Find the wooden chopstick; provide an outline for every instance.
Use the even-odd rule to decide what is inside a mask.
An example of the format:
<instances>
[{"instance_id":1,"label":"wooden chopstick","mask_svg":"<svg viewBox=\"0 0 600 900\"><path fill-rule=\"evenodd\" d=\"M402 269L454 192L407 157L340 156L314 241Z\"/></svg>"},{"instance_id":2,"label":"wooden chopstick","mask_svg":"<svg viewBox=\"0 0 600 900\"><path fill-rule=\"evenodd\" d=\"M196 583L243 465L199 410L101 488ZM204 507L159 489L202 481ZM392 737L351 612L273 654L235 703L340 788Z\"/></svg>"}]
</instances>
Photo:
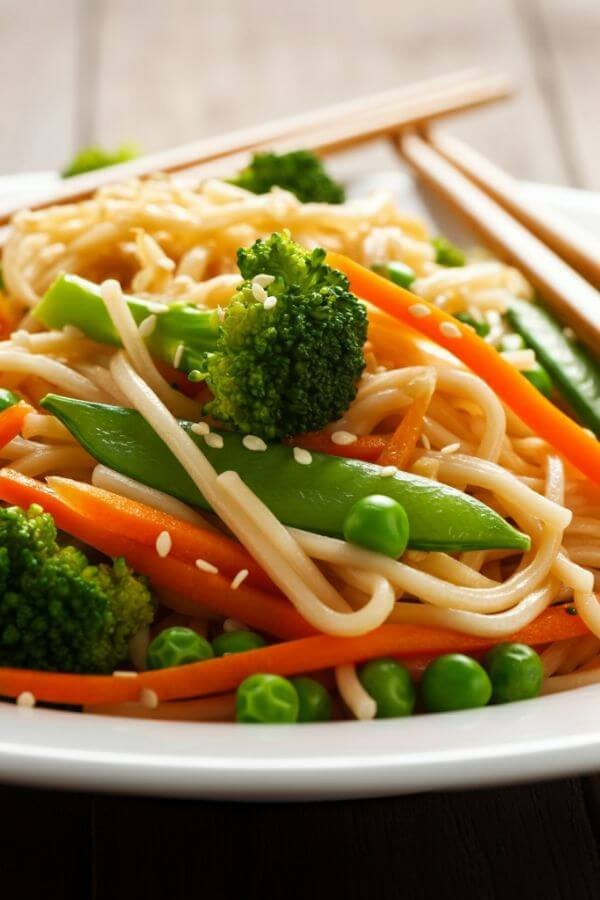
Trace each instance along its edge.
<instances>
[{"instance_id":1,"label":"wooden chopstick","mask_svg":"<svg viewBox=\"0 0 600 900\"><path fill-rule=\"evenodd\" d=\"M497 254L522 270L543 297L546 303L553 308L564 322L572 327L580 339L590 346L596 353L600 353L600 295L593 286L464 175L424 139L413 132L397 137L397 145L403 156L430 187L444 199L484 237L487 243Z\"/></svg>"},{"instance_id":2,"label":"wooden chopstick","mask_svg":"<svg viewBox=\"0 0 600 900\"><path fill-rule=\"evenodd\" d=\"M310 147L324 153L350 146L410 124L417 124L430 119L504 98L510 94L511 86L503 76L484 76L468 71L466 75L458 73L326 108L149 155L136 160L71 178L46 191L34 202L28 202L28 208L37 209L54 204L75 201L87 197L101 186L162 171L170 172L182 170L247 150L271 147L278 141L295 136L294 146ZM22 207L17 202L0 203L0 226ZM308 136L314 131L322 133L322 140L309 145Z\"/></svg>"},{"instance_id":3,"label":"wooden chopstick","mask_svg":"<svg viewBox=\"0 0 600 900\"><path fill-rule=\"evenodd\" d=\"M523 193L519 182L478 152L463 142L433 127L427 131L427 141L450 162L477 184L498 203L593 284L600 288L600 240L558 212L530 200Z\"/></svg>"}]
</instances>

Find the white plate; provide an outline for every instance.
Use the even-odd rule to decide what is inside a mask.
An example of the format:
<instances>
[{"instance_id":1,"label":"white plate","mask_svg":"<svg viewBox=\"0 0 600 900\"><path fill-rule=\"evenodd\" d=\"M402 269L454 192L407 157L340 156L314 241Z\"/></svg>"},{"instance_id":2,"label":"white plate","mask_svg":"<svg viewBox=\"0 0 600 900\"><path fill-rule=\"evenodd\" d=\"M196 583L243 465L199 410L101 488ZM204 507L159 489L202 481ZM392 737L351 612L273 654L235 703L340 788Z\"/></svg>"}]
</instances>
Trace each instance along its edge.
<instances>
[{"instance_id":1,"label":"white plate","mask_svg":"<svg viewBox=\"0 0 600 900\"><path fill-rule=\"evenodd\" d=\"M6 782L61 788L233 800L307 800L380 796L439 789L483 786L582 773L600 769L600 685L522 703L474 711L365 723L354 722L280 727L155 722L91 716L0 704L0 779ZM550 203L600 235L600 197L589 193L539 185L527 185L532 198ZM372 175L365 181L394 187L406 208L435 217L441 231L457 232L401 172ZM20 186L3 180L12 193Z\"/></svg>"}]
</instances>

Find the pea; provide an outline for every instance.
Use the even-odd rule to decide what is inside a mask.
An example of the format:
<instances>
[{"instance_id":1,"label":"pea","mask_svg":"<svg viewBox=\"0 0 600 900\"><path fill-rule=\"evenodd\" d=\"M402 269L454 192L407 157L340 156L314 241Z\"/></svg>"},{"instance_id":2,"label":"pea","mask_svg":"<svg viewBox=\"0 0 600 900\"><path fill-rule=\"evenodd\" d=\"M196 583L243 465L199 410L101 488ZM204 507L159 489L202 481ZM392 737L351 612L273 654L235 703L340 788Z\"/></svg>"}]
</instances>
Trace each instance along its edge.
<instances>
[{"instance_id":1,"label":"pea","mask_svg":"<svg viewBox=\"0 0 600 900\"><path fill-rule=\"evenodd\" d=\"M329 693L321 683L308 677L297 677L290 680L297 693L299 703L298 722L314 722L329 721L332 716L332 702Z\"/></svg>"},{"instance_id":2,"label":"pea","mask_svg":"<svg viewBox=\"0 0 600 900\"><path fill-rule=\"evenodd\" d=\"M461 250L445 238L440 235L432 240L432 244L436 252L436 263L449 267L459 267L466 265L466 257L462 250Z\"/></svg>"},{"instance_id":3,"label":"pea","mask_svg":"<svg viewBox=\"0 0 600 900\"><path fill-rule=\"evenodd\" d=\"M428 665L423 675L421 689L424 706L428 712L442 712L481 707L489 702L492 692L491 682L484 668L472 658L461 654L448 654L438 658Z\"/></svg>"},{"instance_id":4,"label":"pea","mask_svg":"<svg viewBox=\"0 0 600 900\"><path fill-rule=\"evenodd\" d=\"M522 373L533 385L541 393L546 397L550 397L553 390L553 383L549 374L545 368L536 362L535 367Z\"/></svg>"},{"instance_id":5,"label":"pea","mask_svg":"<svg viewBox=\"0 0 600 900\"><path fill-rule=\"evenodd\" d=\"M486 337L490 331L490 327L487 322L476 320L472 315L467 312L458 312L454 314L454 318L473 328L480 337Z\"/></svg>"},{"instance_id":6,"label":"pea","mask_svg":"<svg viewBox=\"0 0 600 900\"><path fill-rule=\"evenodd\" d=\"M215 638L212 642L212 648L216 657L243 652L259 648L265 646L265 641L263 637L255 632L242 630L233 632L225 632Z\"/></svg>"},{"instance_id":7,"label":"pea","mask_svg":"<svg viewBox=\"0 0 600 900\"><path fill-rule=\"evenodd\" d=\"M212 658L213 652L211 645L207 640L190 628L180 626L176 626L164 630L153 639L148 648L147 655L147 665L149 669L158 669L184 665Z\"/></svg>"},{"instance_id":8,"label":"pea","mask_svg":"<svg viewBox=\"0 0 600 900\"><path fill-rule=\"evenodd\" d=\"M359 679L367 692L377 703L377 718L390 718L407 716L412 713L415 702L415 690L408 670L395 660L388 658L383 658L375 660L371 660L361 667L359 671Z\"/></svg>"},{"instance_id":9,"label":"pea","mask_svg":"<svg viewBox=\"0 0 600 900\"><path fill-rule=\"evenodd\" d=\"M389 496L375 494L361 498L353 505L344 521L343 530L345 540L371 550L382 553L396 560L405 551L409 537L409 524L406 512L401 504Z\"/></svg>"},{"instance_id":10,"label":"pea","mask_svg":"<svg viewBox=\"0 0 600 900\"><path fill-rule=\"evenodd\" d=\"M372 266L373 271L407 290L416 279L416 274L409 266L399 261L393 261L383 264L376 264Z\"/></svg>"},{"instance_id":11,"label":"pea","mask_svg":"<svg viewBox=\"0 0 600 900\"><path fill-rule=\"evenodd\" d=\"M257 673L245 679L238 687L236 699L236 720L240 723L275 724L295 723L298 719L299 711L299 701L297 692L290 681L278 675Z\"/></svg>"},{"instance_id":12,"label":"pea","mask_svg":"<svg viewBox=\"0 0 600 900\"><path fill-rule=\"evenodd\" d=\"M533 698L539 694L543 678L543 666L539 656L532 648L526 645L517 643L504 643L496 646L487 653L484 663L492 683L492 703L505 703Z\"/></svg>"}]
</instances>

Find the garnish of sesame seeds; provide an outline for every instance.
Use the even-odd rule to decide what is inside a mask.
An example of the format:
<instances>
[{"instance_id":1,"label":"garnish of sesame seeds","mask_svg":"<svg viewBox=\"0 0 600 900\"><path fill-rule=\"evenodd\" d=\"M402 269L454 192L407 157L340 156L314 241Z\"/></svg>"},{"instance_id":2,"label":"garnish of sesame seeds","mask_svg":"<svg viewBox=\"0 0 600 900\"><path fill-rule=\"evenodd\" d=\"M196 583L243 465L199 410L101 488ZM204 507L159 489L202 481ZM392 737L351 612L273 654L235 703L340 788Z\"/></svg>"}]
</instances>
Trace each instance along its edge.
<instances>
[{"instance_id":1,"label":"garnish of sesame seeds","mask_svg":"<svg viewBox=\"0 0 600 900\"><path fill-rule=\"evenodd\" d=\"M455 339L461 337L461 332L458 326L451 322L444 321L440 324L439 328L441 333L446 337Z\"/></svg>"},{"instance_id":2,"label":"garnish of sesame seeds","mask_svg":"<svg viewBox=\"0 0 600 900\"><path fill-rule=\"evenodd\" d=\"M331 435L331 439L333 443L340 446L344 446L349 445L357 441L357 435L351 433L347 431L341 430L337 430Z\"/></svg>"},{"instance_id":3,"label":"garnish of sesame seeds","mask_svg":"<svg viewBox=\"0 0 600 900\"><path fill-rule=\"evenodd\" d=\"M28 691L24 691L17 696L16 701L17 706L24 708L31 708L35 707L36 703L36 699L33 693Z\"/></svg>"},{"instance_id":4,"label":"garnish of sesame seeds","mask_svg":"<svg viewBox=\"0 0 600 900\"><path fill-rule=\"evenodd\" d=\"M237 590L244 580L248 577L249 573L248 569L242 569L237 573L231 582L231 586L232 590Z\"/></svg>"},{"instance_id":5,"label":"garnish of sesame seeds","mask_svg":"<svg viewBox=\"0 0 600 900\"><path fill-rule=\"evenodd\" d=\"M392 477L399 471L397 466L393 465L389 465L381 467L380 475L384 477Z\"/></svg>"},{"instance_id":6,"label":"garnish of sesame seeds","mask_svg":"<svg viewBox=\"0 0 600 900\"><path fill-rule=\"evenodd\" d=\"M461 448L460 442L457 442L446 445L439 450L442 455L449 455L454 453Z\"/></svg>"},{"instance_id":7,"label":"garnish of sesame seeds","mask_svg":"<svg viewBox=\"0 0 600 900\"><path fill-rule=\"evenodd\" d=\"M271 284L275 281L275 276L266 273L262 273L255 276L252 280L253 284L256 284L264 288L268 287Z\"/></svg>"},{"instance_id":8,"label":"garnish of sesame seeds","mask_svg":"<svg viewBox=\"0 0 600 900\"><path fill-rule=\"evenodd\" d=\"M245 448L252 451L266 451L267 445L263 439L255 435L248 434L250 435L245 435L242 439L242 443Z\"/></svg>"},{"instance_id":9,"label":"garnish of sesame seeds","mask_svg":"<svg viewBox=\"0 0 600 900\"><path fill-rule=\"evenodd\" d=\"M191 431L195 434L202 436L206 435L210 432L210 428L208 423L202 421L191 425Z\"/></svg>"},{"instance_id":10,"label":"garnish of sesame seeds","mask_svg":"<svg viewBox=\"0 0 600 900\"><path fill-rule=\"evenodd\" d=\"M417 318L422 318L430 315L430 310L425 304L421 303L415 303L409 307L409 313L413 316Z\"/></svg>"},{"instance_id":11,"label":"garnish of sesame seeds","mask_svg":"<svg viewBox=\"0 0 600 900\"><path fill-rule=\"evenodd\" d=\"M142 688L139 699L141 704L148 709L156 709L159 704L159 698L155 691L149 688Z\"/></svg>"},{"instance_id":12,"label":"garnish of sesame seeds","mask_svg":"<svg viewBox=\"0 0 600 900\"><path fill-rule=\"evenodd\" d=\"M149 337L153 332L156 326L157 320L156 314L151 314L144 319L140 324L138 328L139 335L143 338Z\"/></svg>"},{"instance_id":13,"label":"garnish of sesame seeds","mask_svg":"<svg viewBox=\"0 0 600 900\"><path fill-rule=\"evenodd\" d=\"M185 345L181 342L177 347L173 359L173 366L176 370L180 366L183 355L185 349Z\"/></svg>"},{"instance_id":14,"label":"garnish of sesame seeds","mask_svg":"<svg viewBox=\"0 0 600 900\"><path fill-rule=\"evenodd\" d=\"M216 566L209 562L203 559L195 559L195 566L201 571L211 574L218 574L219 570Z\"/></svg>"},{"instance_id":15,"label":"garnish of sesame seeds","mask_svg":"<svg viewBox=\"0 0 600 900\"><path fill-rule=\"evenodd\" d=\"M167 557L171 550L172 546L172 539L170 533L167 531L162 531L157 537L155 545L157 554L162 558Z\"/></svg>"},{"instance_id":16,"label":"garnish of sesame seeds","mask_svg":"<svg viewBox=\"0 0 600 900\"><path fill-rule=\"evenodd\" d=\"M299 447L293 447L293 455L296 462L302 465L308 465L312 463L312 455L309 450Z\"/></svg>"},{"instance_id":17,"label":"garnish of sesame seeds","mask_svg":"<svg viewBox=\"0 0 600 900\"><path fill-rule=\"evenodd\" d=\"M207 445L213 449L222 449L224 445L223 437L219 434L212 432L210 432L204 435L204 439Z\"/></svg>"},{"instance_id":18,"label":"garnish of sesame seeds","mask_svg":"<svg viewBox=\"0 0 600 900\"><path fill-rule=\"evenodd\" d=\"M267 298L267 294L263 286L255 282L252 285L252 293L255 299L263 304Z\"/></svg>"},{"instance_id":19,"label":"garnish of sesame seeds","mask_svg":"<svg viewBox=\"0 0 600 900\"><path fill-rule=\"evenodd\" d=\"M277 297L270 295L265 300L263 306L265 310L271 310L276 306L277 302Z\"/></svg>"}]
</instances>

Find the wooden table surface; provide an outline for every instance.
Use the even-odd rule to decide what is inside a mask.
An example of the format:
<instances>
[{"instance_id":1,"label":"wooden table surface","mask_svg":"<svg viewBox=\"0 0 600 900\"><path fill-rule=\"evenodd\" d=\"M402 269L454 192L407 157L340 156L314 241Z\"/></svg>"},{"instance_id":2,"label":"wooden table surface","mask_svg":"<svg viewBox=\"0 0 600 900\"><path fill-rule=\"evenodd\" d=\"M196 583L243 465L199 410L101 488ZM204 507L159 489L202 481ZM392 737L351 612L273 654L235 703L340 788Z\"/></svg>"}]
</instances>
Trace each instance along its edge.
<instances>
[{"instance_id":1,"label":"wooden table surface","mask_svg":"<svg viewBox=\"0 0 600 900\"><path fill-rule=\"evenodd\" d=\"M80 145L98 141L109 146L130 138L149 150L471 65L510 72L522 88L514 102L452 122L452 129L520 177L600 190L600 117L597 111L600 35L600 0L418 0L286 0L278 4L261 0L172 0L168 3L127 0L0 0L0 91L2 114L0 173L60 167ZM235 888L236 871L244 877L246 898L421 898L435 897L519 898L523 896L585 900L600 895L600 779L591 778L514 788L323 805L256 806L61 794L0 787L0 806L7 833L0 856L0 890L5 898L47 897L107 900L241 895Z\"/></svg>"}]
</instances>

